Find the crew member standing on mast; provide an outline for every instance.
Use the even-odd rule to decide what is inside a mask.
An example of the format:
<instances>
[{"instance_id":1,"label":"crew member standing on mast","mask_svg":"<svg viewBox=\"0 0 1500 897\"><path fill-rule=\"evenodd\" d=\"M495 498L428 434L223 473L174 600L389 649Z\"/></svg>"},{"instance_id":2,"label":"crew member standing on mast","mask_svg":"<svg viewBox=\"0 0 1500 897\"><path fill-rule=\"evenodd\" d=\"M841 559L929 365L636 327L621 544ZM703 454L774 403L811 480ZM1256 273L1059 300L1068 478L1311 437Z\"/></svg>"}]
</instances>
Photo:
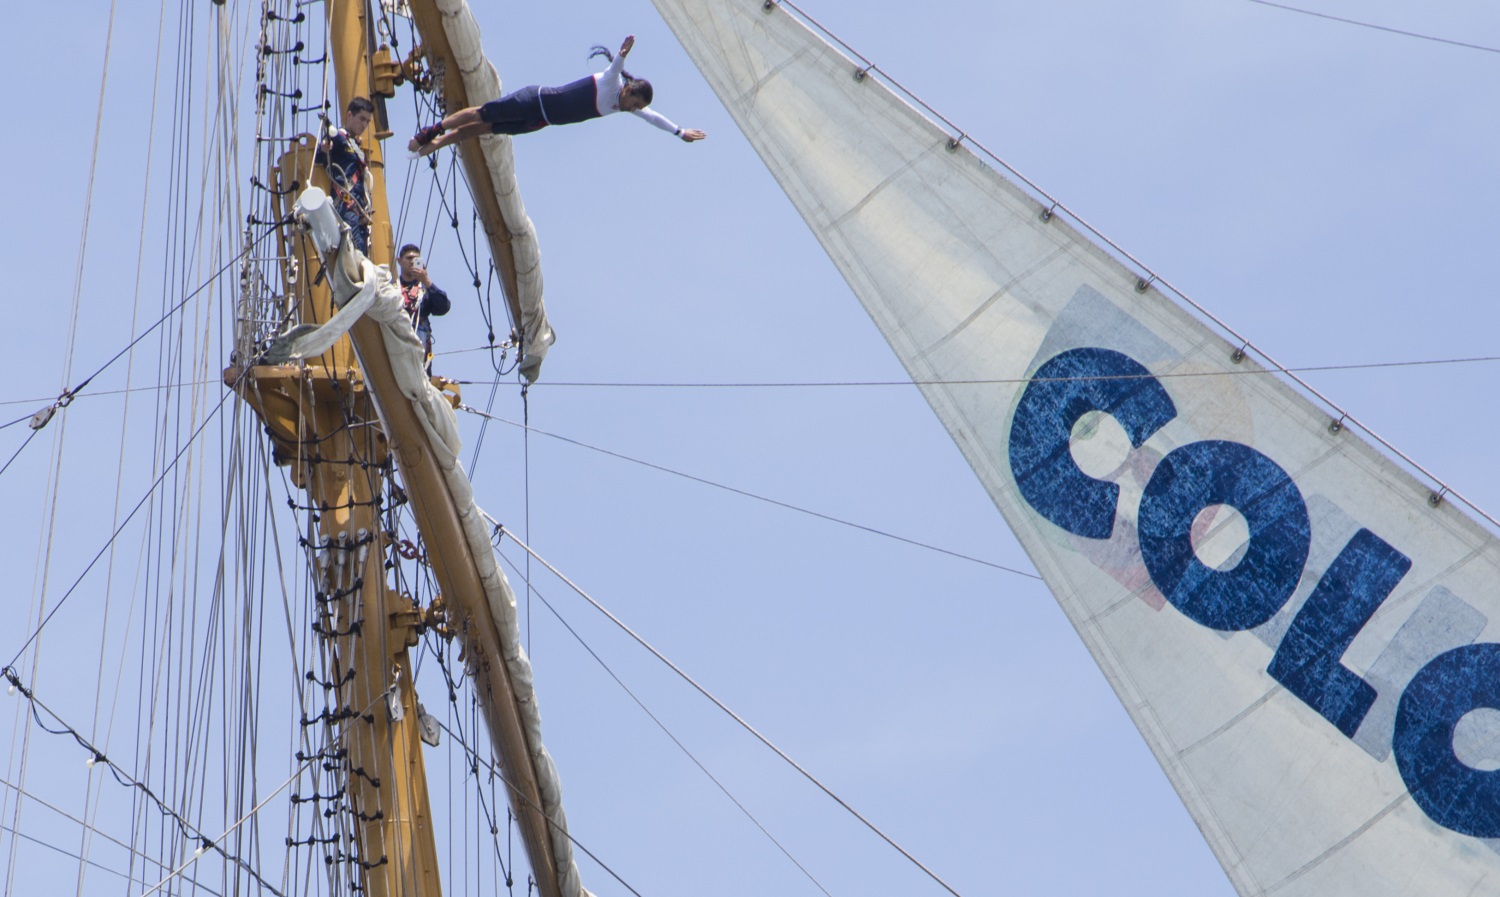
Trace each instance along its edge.
<instances>
[{"instance_id":1,"label":"crew member standing on mast","mask_svg":"<svg viewBox=\"0 0 1500 897\"><path fill-rule=\"evenodd\" d=\"M429 126L420 129L409 143L409 150L420 155L427 155L443 147L487 133L515 135L529 133L550 125L572 124L620 112L630 112L689 143L706 138L702 130L681 128L648 107L653 97L653 88L647 80L635 78L623 70L623 63L634 43L632 34L625 39L618 53L611 57L607 49L598 46L594 55L604 55L612 60L605 71L560 87L527 86L481 106L462 109Z\"/></svg>"},{"instance_id":2,"label":"crew member standing on mast","mask_svg":"<svg viewBox=\"0 0 1500 897\"><path fill-rule=\"evenodd\" d=\"M368 256L372 207L368 181L368 164L358 139L372 121L375 111L373 103L367 97L360 96L352 98L347 107L342 128L330 129L320 142L315 157L317 163L323 165L328 173L339 217L350 227L352 240L356 248Z\"/></svg>"},{"instance_id":3,"label":"crew member standing on mast","mask_svg":"<svg viewBox=\"0 0 1500 897\"><path fill-rule=\"evenodd\" d=\"M404 309L411 321L424 350L426 369L430 376L433 340L430 319L431 315L443 316L451 309L451 301L445 292L432 283L420 254L420 248L414 244L403 245L398 253L399 277Z\"/></svg>"}]
</instances>

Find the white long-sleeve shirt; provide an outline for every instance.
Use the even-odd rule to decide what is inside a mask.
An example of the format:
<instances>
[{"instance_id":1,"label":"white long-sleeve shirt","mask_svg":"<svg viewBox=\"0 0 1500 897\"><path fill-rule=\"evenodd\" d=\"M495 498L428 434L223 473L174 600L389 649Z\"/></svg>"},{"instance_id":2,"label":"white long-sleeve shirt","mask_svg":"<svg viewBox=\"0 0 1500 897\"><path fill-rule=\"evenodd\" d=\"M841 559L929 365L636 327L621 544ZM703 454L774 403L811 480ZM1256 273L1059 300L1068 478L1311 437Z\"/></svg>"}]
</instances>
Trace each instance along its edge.
<instances>
[{"instance_id":1,"label":"white long-sleeve shirt","mask_svg":"<svg viewBox=\"0 0 1500 897\"><path fill-rule=\"evenodd\" d=\"M596 91L595 100L597 112L602 116L619 112L620 94L624 86L623 67L625 55L617 53L606 70L594 75ZM632 110L633 114L663 130L676 135L681 129L664 116L648 107L638 110Z\"/></svg>"}]
</instances>

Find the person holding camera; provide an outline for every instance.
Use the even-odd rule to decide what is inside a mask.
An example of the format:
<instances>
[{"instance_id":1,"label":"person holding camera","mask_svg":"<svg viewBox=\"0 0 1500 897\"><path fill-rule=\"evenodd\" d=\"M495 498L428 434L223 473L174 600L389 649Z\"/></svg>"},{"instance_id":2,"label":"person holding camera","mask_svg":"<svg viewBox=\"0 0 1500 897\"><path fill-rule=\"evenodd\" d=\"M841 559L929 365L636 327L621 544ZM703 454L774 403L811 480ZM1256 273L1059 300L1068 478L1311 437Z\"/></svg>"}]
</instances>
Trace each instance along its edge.
<instances>
[{"instance_id":1,"label":"person holding camera","mask_svg":"<svg viewBox=\"0 0 1500 897\"><path fill-rule=\"evenodd\" d=\"M399 280L404 309L408 315L425 352L427 373L431 374L431 367L433 339L430 316L443 316L451 309L451 301L445 292L433 284L428 273L419 247L414 244L404 244L398 252Z\"/></svg>"}]
</instances>

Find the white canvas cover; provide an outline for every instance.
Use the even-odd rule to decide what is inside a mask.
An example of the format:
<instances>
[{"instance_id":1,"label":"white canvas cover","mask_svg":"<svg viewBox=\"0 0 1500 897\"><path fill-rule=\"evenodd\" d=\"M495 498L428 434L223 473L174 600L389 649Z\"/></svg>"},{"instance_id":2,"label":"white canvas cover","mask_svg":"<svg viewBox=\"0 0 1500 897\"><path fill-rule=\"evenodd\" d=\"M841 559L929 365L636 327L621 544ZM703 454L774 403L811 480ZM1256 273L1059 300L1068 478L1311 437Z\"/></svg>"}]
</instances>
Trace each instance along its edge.
<instances>
[{"instance_id":1,"label":"white canvas cover","mask_svg":"<svg viewBox=\"0 0 1500 897\"><path fill-rule=\"evenodd\" d=\"M339 312L321 326L295 330L274 342L271 353L278 358L300 358L323 351L347 331L362 314L380 324L381 342L402 395L380 397L381 402L405 400L413 405L462 523L465 538L482 582L513 692L511 696L523 722L528 753L541 799L541 811L549 821L548 831L560 893L566 897L593 897L582 885L561 800L560 776L541 738L541 722L530 661L521 640L515 595L496 559L487 517L474 500L472 486L458 456L462 446L454 410L425 372L426 356L405 310L396 280L385 267L374 265L342 237L324 192L314 186L302 192L295 206L300 219L308 222L322 253L341 245L341 251L353 254L360 273L359 283L350 282L341 263L326 266Z\"/></svg>"},{"instance_id":2,"label":"white canvas cover","mask_svg":"<svg viewBox=\"0 0 1500 897\"><path fill-rule=\"evenodd\" d=\"M512 141L509 135L483 135L478 142L491 178L507 231L511 234L510 244L515 260L517 297L522 319L517 325L521 331L523 351L518 370L531 382L537 378L542 361L556 337L548 321L543 300L543 282L537 236L520 195L515 169ZM436 5L442 14L444 31L462 75L465 90L472 105L480 105L502 96L499 74L483 52L479 28L465 0L437 0Z\"/></svg>"},{"instance_id":3,"label":"white canvas cover","mask_svg":"<svg viewBox=\"0 0 1500 897\"><path fill-rule=\"evenodd\" d=\"M653 0L656 6L858 296L971 464L1101 667L1242 895L1464 895L1500 892L1500 639L1496 541L1491 534L1301 395L1110 256L882 84L780 5L762 0Z\"/></svg>"}]
</instances>

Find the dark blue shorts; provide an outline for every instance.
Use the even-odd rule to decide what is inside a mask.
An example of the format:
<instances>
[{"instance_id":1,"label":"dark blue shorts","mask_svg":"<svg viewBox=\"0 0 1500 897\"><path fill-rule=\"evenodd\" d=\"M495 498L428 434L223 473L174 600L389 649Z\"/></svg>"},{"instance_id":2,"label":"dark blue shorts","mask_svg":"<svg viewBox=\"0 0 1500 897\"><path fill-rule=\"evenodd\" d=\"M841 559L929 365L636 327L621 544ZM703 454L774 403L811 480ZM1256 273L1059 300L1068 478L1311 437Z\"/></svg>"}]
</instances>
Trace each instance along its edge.
<instances>
[{"instance_id":1,"label":"dark blue shorts","mask_svg":"<svg viewBox=\"0 0 1500 897\"><path fill-rule=\"evenodd\" d=\"M513 135L533 132L547 126L540 99L539 86L531 85L520 89L481 106L479 112L481 119L492 127L492 133Z\"/></svg>"}]
</instances>

